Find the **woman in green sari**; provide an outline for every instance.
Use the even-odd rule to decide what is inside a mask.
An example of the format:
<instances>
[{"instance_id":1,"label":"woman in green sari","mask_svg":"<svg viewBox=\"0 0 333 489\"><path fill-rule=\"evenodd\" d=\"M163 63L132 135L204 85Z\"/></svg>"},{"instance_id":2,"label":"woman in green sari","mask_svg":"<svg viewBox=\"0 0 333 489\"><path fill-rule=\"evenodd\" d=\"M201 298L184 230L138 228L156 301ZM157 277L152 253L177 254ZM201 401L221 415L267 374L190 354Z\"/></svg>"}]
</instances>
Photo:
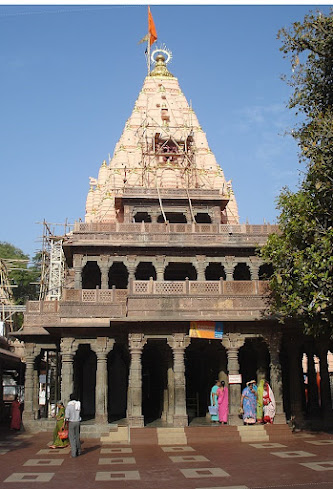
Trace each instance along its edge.
<instances>
[{"instance_id":1,"label":"woman in green sari","mask_svg":"<svg viewBox=\"0 0 333 489\"><path fill-rule=\"evenodd\" d=\"M263 421L263 395L265 380L263 379L262 378L259 382L257 390L257 410L256 412L257 422L262 423Z\"/></svg>"},{"instance_id":2,"label":"woman in green sari","mask_svg":"<svg viewBox=\"0 0 333 489\"><path fill-rule=\"evenodd\" d=\"M53 444L49 446L51 447L49 448L63 448L68 446L69 442L68 438L64 439L59 438L59 436L58 432L64 427L65 423L65 408L62 402L58 401L56 405L56 424L53 433Z\"/></svg>"}]
</instances>

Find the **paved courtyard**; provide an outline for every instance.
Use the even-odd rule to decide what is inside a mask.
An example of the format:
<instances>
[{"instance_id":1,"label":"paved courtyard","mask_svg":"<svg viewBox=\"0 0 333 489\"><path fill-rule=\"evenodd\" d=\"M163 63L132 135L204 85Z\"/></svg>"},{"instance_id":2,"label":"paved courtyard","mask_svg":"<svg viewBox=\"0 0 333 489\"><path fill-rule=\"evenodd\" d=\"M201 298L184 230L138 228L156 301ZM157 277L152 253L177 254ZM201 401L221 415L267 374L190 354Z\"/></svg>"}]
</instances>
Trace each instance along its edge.
<instances>
[{"instance_id":1,"label":"paved courtyard","mask_svg":"<svg viewBox=\"0 0 333 489\"><path fill-rule=\"evenodd\" d=\"M277 489L289 488L298 489L333 489L333 435L325 433L318 434L300 433L278 443L248 443L225 440L221 426L221 443L208 443L202 442L189 445L162 446L158 445L120 445L103 443L98 439L83 439L83 454L77 458L71 459L68 448L55 450L49 449L48 444L51 440L51 433L40 433L34 436L27 433L14 434L8 431L0 431L0 488L31 488L64 489L68 488L91 489L117 488L136 489L260 489L266 488Z\"/></svg>"}]
</instances>

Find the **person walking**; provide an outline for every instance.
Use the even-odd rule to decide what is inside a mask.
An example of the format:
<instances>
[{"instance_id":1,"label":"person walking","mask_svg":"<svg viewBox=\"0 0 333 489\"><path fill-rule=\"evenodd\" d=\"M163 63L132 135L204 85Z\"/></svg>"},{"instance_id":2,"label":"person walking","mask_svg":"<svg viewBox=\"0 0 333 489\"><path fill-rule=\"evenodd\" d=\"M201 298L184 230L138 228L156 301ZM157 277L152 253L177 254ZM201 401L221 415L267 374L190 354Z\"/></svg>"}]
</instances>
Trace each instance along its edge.
<instances>
[{"instance_id":1,"label":"person walking","mask_svg":"<svg viewBox=\"0 0 333 489\"><path fill-rule=\"evenodd\" d=\"M228 418L229 409L228 406L228 389L224 381L221 381L220 386L217 391L218 400L218 404L219 422L223 424L227 424Z\"/></svg>"},{"instance_id":2,"label":"person walking","mask_svg":"<svg viewBox=\"0 0 333 489\"><path fill-rule=\"evenodd\" d=\"M81 403L75 399L75 395L71 393L70 400L66 407L65 414L65 418L68 422L69 430L69 440L71 448L71 455L73 458L81 455L80 429L80 425L81 417L80 418Z\"/></svg>"},{"instance_id":3,"label":"person walking","mask_svg":"<svg viewBox=\"0 0 333 489\"><path fill-rule=\"evenodd\" d=\"M216 380L215 385L212 387L210 395L210 405L216 407L216 414L211 414L211 422L216 423L220 422L219 421L218 410L218 399L217 392L221 384L219 380Z\"/></svg>"},{"instance_id":4,"label":"person walking","mask_svg":"<svg viewBox=\"0 0 333 489\"><path fill-rule=\"evenodd\" d=\"M16 395L14 401L12 402L11 409L11 418L10 429L13 430L19 431L21 427L21 404L18 398L18 395Z\"/></svg>"}]
</instances>

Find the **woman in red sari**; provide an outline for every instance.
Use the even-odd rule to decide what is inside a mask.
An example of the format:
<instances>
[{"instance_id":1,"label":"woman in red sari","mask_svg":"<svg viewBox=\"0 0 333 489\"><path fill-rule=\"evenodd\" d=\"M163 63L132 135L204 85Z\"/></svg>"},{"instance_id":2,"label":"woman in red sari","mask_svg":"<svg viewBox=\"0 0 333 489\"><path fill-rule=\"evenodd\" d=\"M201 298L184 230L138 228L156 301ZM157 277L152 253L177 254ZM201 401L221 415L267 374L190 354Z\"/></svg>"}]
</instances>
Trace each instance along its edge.
<instances>
[{"instance_id":1,"label":"woman in red sari","mask_svg":"<svg viewBox=\"0 0 333 489\"><path fill-rule=\"evenodd\" d=\"M228 418L228 389L225 385L225 381L221 381L221 385L218 389L217 391L218 399L219 422L223 424L227 424Z\"/></svg>"},{"instance_id":2,"label":"woman in red sari","mask_svg":"<svg viewBox=\"0 0 333 489\"><path fill-rule=\"evenodd\" d=\"M18 397L16 394L14 401L12 402L11 409L11 418L10 429L13 430L20 430L21 426L21 405L19 401L18 402Z\"/></svg>"}]
</instances>

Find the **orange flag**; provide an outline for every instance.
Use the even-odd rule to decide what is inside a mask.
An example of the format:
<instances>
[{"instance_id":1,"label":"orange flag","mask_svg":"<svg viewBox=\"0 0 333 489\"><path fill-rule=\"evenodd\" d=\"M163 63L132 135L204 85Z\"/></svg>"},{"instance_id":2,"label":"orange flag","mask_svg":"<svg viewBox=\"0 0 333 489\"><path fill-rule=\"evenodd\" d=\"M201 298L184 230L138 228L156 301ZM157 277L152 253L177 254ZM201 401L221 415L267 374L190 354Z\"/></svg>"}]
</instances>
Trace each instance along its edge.
<instances>
[{"instance_id":1,"label":"orange flag","mask_svg":"<svg viewBox=\"0 0 333 489\"><path fill-rule=\"evenodd\" d=\"M157 35L155 26L154 22L150 9L149 5L148 7L148 31L150 38L150 47L157 39Z\"/></svg>"}]
</instances>

